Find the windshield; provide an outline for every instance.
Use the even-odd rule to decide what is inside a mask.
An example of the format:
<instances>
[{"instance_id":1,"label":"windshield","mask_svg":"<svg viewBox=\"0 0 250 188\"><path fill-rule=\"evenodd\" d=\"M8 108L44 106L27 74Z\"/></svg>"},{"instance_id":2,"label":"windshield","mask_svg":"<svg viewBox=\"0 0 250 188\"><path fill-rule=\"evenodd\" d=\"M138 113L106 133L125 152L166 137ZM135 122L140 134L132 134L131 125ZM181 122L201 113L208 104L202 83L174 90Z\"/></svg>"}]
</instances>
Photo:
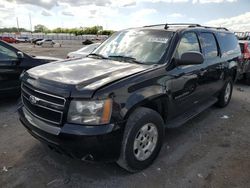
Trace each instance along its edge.
<instances>
[{"instance_id":1,"label":"windshield","mask_svg":"<svg viewBox=\"0 0 250 188\"><path fill-rule=\"evenodd\" d=\"M132 59L136 62L147 64L154 64L158 63L165 52L169 44L169 42L172 36L172 32L165 31L161 30L149 30L143 29L145 30L131 30L121 31L114 34L108 39L102 45L96 49L93 53L106 58L112 59L125 60Z\"/></svg>"}]
</instances>

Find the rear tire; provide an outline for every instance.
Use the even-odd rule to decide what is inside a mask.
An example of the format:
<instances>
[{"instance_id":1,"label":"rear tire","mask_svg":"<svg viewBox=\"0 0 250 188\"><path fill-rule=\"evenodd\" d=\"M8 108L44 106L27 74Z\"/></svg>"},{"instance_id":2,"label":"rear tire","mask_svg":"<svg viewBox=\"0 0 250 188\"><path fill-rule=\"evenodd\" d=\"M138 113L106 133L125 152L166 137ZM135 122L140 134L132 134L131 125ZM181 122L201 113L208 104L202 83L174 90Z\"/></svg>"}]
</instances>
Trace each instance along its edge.
<instances>
[{"instance_id":1,"label":"rear tire","mask_svg":"<svg viewBox=\"0 0 250 188\"><path fill-rule=\"evenodd\" d=\"M129 117L125 127L120 156L119 160L117 162L119 166L132 173L142 170L146 168L153 163L153 162L158 155L160 151L162 145L164 134L164 123L160 115L155 111L148 108L140 107L133 112Z\"/></svg>"},{"instance_id":2,"label":"rear tire","mask_svg":"<svg viewBox=\"0 0 250 188\"><path fill-rule=\"evenodd\" d=\"M216 105L221 108L226 107L229 103L230 102L233 90L233 83L232 78L229 78L226 82L218 97L218 103L217 101Z\"/></svg>"}]
</instances>

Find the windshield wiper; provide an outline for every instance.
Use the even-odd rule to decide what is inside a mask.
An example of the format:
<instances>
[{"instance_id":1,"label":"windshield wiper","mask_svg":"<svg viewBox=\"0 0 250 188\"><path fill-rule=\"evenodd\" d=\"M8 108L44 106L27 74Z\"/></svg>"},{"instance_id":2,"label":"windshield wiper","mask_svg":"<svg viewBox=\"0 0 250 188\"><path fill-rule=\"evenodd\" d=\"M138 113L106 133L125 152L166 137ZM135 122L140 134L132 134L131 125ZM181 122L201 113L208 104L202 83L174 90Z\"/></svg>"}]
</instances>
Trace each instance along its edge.
<instances>
[{"instance_id":1,"label":"windshield wiper","mask_svg":"<svg viewBox=\"0 0 250 188\"><path fill-rule=\"evenodd\" d=\"M108 59L108 58L100 54L94 53L89 53L91 54L87 55L87 57L92 56L93 56L103 59Z\"/></svg>"},{"instance_id":2,"label":"windshield wiper","mask_svg":"<svg viewBox=\"0 0 250 188\"><path fill-rule=\"evenodd\" d=\"M110 58L117 58L122 60L123 61L135 63L140 64L144 64L141 62L136 60L136 58L127 56L117 55L111 55L107 57Z\"/></svg>"}]
</instances>

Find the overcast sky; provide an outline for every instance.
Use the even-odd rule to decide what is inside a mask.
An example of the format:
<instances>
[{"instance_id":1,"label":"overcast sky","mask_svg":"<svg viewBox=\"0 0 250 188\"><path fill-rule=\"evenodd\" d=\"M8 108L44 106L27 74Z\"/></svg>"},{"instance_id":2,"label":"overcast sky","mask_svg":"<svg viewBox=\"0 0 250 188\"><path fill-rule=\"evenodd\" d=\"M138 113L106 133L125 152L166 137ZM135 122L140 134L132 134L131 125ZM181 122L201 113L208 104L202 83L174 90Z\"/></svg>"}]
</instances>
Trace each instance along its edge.
<instances>
[{"instance_id":1,"label":"overcast sky","mask_svg":"<svg viewBox=\"0 0 250 188\"><path fill-rule=\"evenodd\" d=\"M244 30L250 30L250 0L79 0L0 0L0 27L11 27L16 26L16 17L18 17L20 27L30 29L29 13L31 17L32 25L41 24L45 25L51 29L58 27L83 27L97 25L102 25L106 29L112 29L117 30L130 27L169 22L183 22L204 24L208 25L223 26L227 27L235 31Z\"/></svg>"}]
</instances>

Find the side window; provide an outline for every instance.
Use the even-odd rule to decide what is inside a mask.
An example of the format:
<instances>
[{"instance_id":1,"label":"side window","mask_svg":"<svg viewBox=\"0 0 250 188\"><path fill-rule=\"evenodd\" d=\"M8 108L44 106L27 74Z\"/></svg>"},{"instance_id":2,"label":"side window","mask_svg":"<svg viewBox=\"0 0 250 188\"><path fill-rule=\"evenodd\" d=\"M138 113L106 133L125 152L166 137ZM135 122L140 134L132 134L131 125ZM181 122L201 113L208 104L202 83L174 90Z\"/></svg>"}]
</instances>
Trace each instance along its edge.
<instances>
[{"instance_id":1,"label":"side window","mask_svg":"<svg viewBox=\"0 0 250 188\"><path fill-rule=\"evenodd\" d=\"M215 36L211 33L201 33L200 36L202 41L202 45L204 53L204 56L207 58L213 58L219 56L217 44L215 38Z\"/></svg>"},{"instance_id":2,"label":"side window","mask_svg":"<svg viewBox=\"0 0 250 188\"><path fill-rule=\"evenodd\" d=\"M198 39L196 34L191 32L189 33L184 34L180 41L180 42L175 55L176 58L180 58L183 53L191 51L196 51L200 52L200 47Z\"/></svg>"},{"instance_id":3,"label":"side window","mask_svg":"<svg viewBox=\"0 0 250 188\"><path fill-rule=\"evenodd\" d=\"M11 61L16 60L18 59L16 54L15 52L10 50L10 49L3 47L5 46L0 45L0 61Z\"/></svg>"},{"instance_id":4,"label":"side window","mask_svg":"<svg viewBox=\"0 0 250 188\"><path fill-rule=\"evenodd\" d=\"M236 37L233 33L228 33L220 32L222 33L218 33L217 36L220 47L221 48L222 56L228 56L226 55L237 54L237 56L240 52L240 50L244 51L244 45L243 43L240 47L238 41Z\"/></svg>"}]
</instances>

